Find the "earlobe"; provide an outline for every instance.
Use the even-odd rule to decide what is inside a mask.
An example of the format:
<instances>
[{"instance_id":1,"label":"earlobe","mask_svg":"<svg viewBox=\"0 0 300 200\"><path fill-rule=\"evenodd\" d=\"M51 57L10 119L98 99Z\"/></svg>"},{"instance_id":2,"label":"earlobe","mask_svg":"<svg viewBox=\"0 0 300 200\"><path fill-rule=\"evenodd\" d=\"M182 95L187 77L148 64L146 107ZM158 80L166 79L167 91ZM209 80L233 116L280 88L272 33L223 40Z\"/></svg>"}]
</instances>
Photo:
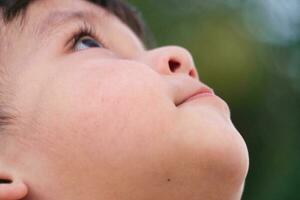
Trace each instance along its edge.
<instances>
[{"instance_id":1,"label":"earlobe","mask_svg":"<svg viewBox=\"0 0 300 200\"><path fill-rule=\"evenodd\" d=\"M10 178L2 177L0 173L0 200L16 200L24 198L27 194L28 192L28 188L24 182L20 180Z\"/></svg>"}]
</instances>

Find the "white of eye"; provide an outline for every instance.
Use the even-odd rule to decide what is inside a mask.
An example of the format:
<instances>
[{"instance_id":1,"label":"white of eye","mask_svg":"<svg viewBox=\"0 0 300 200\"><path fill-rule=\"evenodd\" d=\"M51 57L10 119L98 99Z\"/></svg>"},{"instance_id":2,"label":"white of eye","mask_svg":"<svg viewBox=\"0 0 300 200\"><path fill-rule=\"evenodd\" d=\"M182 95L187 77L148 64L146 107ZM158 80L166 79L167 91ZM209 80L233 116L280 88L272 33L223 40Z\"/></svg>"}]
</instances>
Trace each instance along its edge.
<instances>
[{"instance_id":1,"label":"white of eye","mask_svg":"<svg viewBox=\"0 0 300 200\"><path fill-rule=\"evenodd\" d=\"M90 48L101 48L104 46L102 45L94 39L92 37L88 36L86 36L79 38L74 45L74 50L77 51L78 51Z\"/></svg>"}]
</instances>

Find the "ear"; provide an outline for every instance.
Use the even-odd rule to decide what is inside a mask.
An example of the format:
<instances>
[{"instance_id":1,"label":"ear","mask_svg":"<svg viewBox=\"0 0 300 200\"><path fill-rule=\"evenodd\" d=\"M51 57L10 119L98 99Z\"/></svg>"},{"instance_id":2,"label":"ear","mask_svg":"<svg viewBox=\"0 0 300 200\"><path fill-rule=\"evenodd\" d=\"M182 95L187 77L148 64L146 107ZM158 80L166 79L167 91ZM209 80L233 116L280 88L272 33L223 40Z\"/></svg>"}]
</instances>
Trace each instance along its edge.
<instances>
[{"instance_id":1,"label":"ear","mask_svg":"<svg viewBox=\"0 0 300 200\"><path fill-rule=\"evenodd\" d=\"M0 200L16 200L24 198L27 194L28 192L28 188L22 180L19 180L15 178L10 178L11 176L2 175L0 170Z\"/></svg>"}]
</instances>

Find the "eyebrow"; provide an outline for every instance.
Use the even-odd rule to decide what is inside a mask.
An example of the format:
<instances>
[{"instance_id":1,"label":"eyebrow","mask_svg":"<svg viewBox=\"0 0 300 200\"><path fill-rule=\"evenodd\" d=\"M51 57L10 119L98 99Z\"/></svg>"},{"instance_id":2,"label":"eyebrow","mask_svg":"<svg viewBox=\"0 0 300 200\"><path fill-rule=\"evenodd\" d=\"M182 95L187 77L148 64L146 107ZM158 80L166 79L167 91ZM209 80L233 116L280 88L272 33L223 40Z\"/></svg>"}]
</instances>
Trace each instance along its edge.
<instances>
[{"instance_id":1,"label":"eyebrow","mask_svg":"<svg viewBox=\"0 0 300 200\"><path fill-rule=\"evenodd\" d=\"M39 35L43 35L48 34L50 30L54 27L60 27L60 25L66 24L71 21L91 21L91 19L95 19L97 18L97 23L100 23L101 25L101 17L97 17L96 16L93 12L75 11L53 11L55 12L51 12L44 20L39 23L38 27L38 31L37 31Z\"/></svg>"},{"instance_id":2,"label":"eyebrow","mask_svg":"<svg viewBox=\"0 0 300 200\"><path fill-rule=\"evenodd\" d=\"M57 10L52 12L51 12L43 19L38 24L36 28L36 32L38 37L39 36L42 38L46 38L53 33L60 32L63 30L64 26L68 24L81 22L91 24L96 24L96 23L101 26L105 20L106 18L110 16L109 13L103 12L98 12L92 11L88 12L84 10L75 11L71 10ZM137 36L140 46L144 49L146 48L145 45L138 36Z\"/></svg>"},{"instance_id":3,"label":"eyebrow","mask_svg":"<svg viewBox=\"0 0 300 200\"><path fill-rule=\"evenodd\" d=\"M154 46L155 44L154 38L150 35L152 35L142 19L141 13L134 7L125 1L121 0L83 0L89 2L106 10L110 13L118 17L122 21L137 35L140 40L148 46ZM3 9L4 13L2 13L6 23L10 22L20 15L21 22L21 28L23 29L26 22L25 17L26 19L26 10L30 5L36 1L34 0L11 0L12 2L6 5L1 3L1 10L4 5Z\"/></svg>"}]
</instances>

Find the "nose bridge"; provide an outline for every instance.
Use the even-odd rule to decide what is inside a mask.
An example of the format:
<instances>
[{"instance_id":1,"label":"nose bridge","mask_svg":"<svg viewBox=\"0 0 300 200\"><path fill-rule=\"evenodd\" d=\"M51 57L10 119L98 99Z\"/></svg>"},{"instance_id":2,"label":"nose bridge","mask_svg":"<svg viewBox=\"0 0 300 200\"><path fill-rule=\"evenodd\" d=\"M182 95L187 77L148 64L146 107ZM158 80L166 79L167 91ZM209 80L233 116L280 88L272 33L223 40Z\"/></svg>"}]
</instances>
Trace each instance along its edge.
<instances>
[{"instance_id":1,"label":"nose bridge","mask_svg":"<svg viewBox=\"0 0 300 200\"><path fill-rule=\"evenodd\" d=\"M159 73L166 75L169 75L181 73L187 74L193 78L197 78L197 73L192 56L191 55L187 50L181 47L175 46L166 46L168 47L163 47L151 50L146 53L146 61L153 69Z\"/></svg>"}]
</instances>

